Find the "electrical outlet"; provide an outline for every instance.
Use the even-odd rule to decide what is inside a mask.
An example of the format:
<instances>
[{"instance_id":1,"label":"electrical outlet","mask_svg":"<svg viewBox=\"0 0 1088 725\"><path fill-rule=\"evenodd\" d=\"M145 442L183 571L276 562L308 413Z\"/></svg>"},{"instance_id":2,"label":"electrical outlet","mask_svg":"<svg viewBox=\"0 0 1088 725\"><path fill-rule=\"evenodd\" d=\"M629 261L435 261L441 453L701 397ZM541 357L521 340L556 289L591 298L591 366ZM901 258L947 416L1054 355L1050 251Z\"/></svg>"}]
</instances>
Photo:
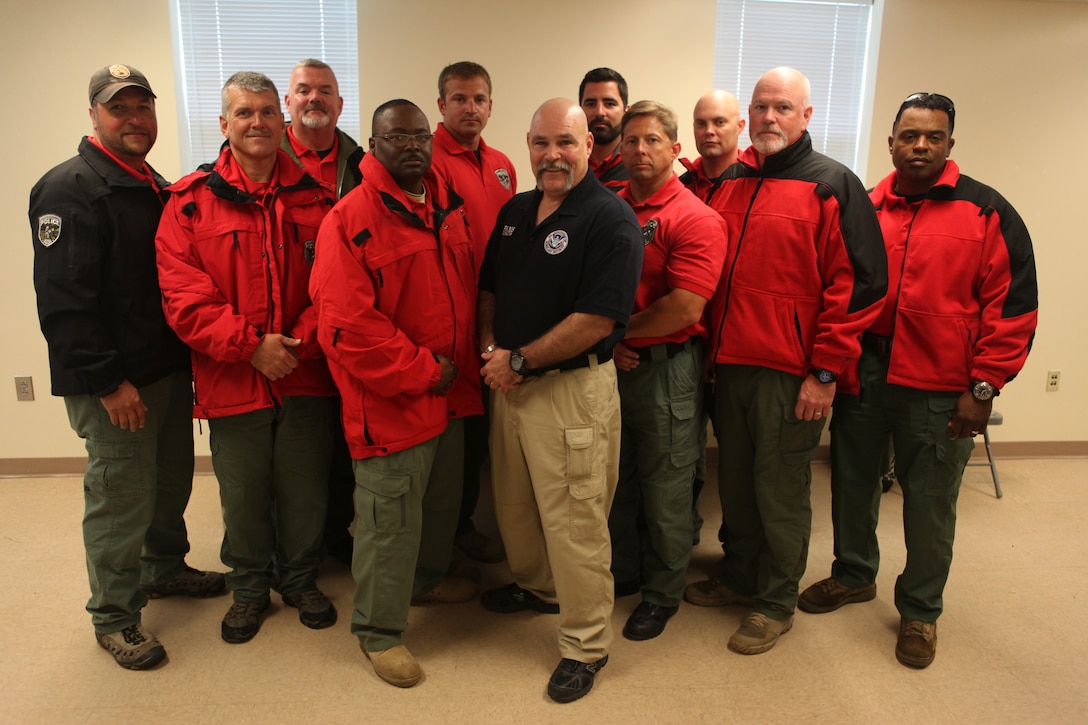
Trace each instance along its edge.
<instances>
[{"instance_id":1,"label":"electrical outlet","mask_svg":"<svg viewBox=\"0 0 1088 725\"><path fill-rule=\"evenodd\" d=\"M16 376L15 381L17 397L17 401L32 401L35 399L34 394L32 376Z\"/></svg>"},{"instance_id":2,"label":"electrical outlet","mask_svg":"<svg viewBox=\"0 0 1088 725\"><path fill-rule=\"evenodd\" d=\"M1046 392L1054 392L1059 390L1060 379L1061 371L1055 370L1048 371L1046 386Z\"/></svg>"}]
</instances>

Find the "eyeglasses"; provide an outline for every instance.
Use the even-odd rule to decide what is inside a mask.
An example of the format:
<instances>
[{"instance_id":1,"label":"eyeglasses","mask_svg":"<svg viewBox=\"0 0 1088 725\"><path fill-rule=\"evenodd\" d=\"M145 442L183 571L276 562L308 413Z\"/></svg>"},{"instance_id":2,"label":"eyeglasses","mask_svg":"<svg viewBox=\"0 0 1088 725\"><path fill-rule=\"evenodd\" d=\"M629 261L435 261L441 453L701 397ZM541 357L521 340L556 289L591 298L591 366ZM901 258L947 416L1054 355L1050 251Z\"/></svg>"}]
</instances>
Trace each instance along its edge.
<instances>
[{"instance_id":1,"label":"eyeglasses","mask_svg":"<svg viewBox=\"0 0 1088 725\"><path fill-rule=\"evenodd\" d=\"M922 105L928 102L934 102L939 105L940 110L944 110L950 114L955 112L954 102L946 96L940 94L928 92L918 92L910 95L902 102L902 108L906 107Z\"/></svg>"},{"instance_id":2,"label":"eyeglasses","mask_svg":"<svg viewBox=\"0 0 1088 725\"><path fill-rule=\"evenodd\" d=\"M418 146L422 146L428 143L433 139L434 135L430 133L410 134L400 134L396 133L394 134L377 135L370 137L387 141L395 147L400 148L406 147L410 140L414 140Z\"/></svg>"}]
</instances>

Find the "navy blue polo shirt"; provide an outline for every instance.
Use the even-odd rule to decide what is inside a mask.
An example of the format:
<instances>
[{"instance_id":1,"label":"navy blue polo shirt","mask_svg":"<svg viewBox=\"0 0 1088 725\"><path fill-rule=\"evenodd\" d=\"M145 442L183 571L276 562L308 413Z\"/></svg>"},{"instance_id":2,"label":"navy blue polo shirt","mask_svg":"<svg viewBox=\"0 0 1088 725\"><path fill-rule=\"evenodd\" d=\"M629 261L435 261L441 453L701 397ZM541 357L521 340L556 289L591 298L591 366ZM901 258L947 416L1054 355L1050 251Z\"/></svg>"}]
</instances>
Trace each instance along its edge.
<instances>
[{"instance_id":1,"label":"navy blue polo shirt","mask_svg":"<svg viewBox=\"0 0 1088 725\"><path fill-rule=\"evenodd\" d=\"M583 353L610 358L613 346L623 338L641 275L643 244L641 230L631 206L601 184L592 173L587 173L581 182L573 188L557 210L538 226L535 220L542 193L536 189L518 195L506 203L500 211L486 251L480 274L479 289L496 294L493 332L498 346L510 349L521 347L540 337L574 312L605 316L618 322L612 334Z\"/></svg>"}]
</instances>

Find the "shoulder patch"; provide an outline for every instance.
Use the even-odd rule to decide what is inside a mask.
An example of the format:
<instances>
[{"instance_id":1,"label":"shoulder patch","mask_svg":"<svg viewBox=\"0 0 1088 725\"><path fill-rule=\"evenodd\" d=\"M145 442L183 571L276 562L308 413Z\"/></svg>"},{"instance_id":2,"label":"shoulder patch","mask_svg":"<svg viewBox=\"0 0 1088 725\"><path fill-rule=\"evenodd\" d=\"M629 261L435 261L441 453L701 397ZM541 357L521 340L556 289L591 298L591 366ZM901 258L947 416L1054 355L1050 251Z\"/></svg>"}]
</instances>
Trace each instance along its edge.
<instances>
[{"instance_id":1,"label":"shoulder patch","mask_svg":"<svg viewBox=\"0 0 1088 725\"><path fill-rule=\"evenodd\" d=\"M655 218L650 218L642 227L642 234L644 241L644 246L647 246L652 243L655 237L659 224L658 220Z\"/></svg>"},{"instance_id":2,"label":"shoulder patch","mask_svg":"<svg viewBox=\"0 0 1088 725\"><path fill-rule=\"evenodd\" d=\"M43 246L48 248L58 241L61 233L62 225L62 220L60 216L55 214L45 214L38 217L38 240Z\"/></svg>"}]
</instances>

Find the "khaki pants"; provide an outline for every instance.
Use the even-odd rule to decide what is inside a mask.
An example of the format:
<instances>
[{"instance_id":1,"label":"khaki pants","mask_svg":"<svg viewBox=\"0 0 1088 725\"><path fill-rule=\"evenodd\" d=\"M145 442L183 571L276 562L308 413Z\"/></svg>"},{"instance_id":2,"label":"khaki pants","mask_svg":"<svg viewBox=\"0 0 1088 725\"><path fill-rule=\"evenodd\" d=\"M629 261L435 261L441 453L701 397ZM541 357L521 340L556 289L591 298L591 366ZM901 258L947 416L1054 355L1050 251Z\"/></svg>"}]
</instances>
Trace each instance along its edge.
<instances>
[{"instance_id":1,"label":"khaki pants","mask_svg":"<svg viewBox=\"0 0 1088 725\"><path fill-rule=\"evenodd\" d=\"M617 482L620 440L620 412L615 366L611 361L581 369L529 377L508 394L492 393L491 456L496 516L515 582L547 601L559 602L559 641L561 657L594 663L606 655L613 636L611 621L614 599L614 582L610 572L611 546L607 521Z\"/></svg>"}]
</instances>

